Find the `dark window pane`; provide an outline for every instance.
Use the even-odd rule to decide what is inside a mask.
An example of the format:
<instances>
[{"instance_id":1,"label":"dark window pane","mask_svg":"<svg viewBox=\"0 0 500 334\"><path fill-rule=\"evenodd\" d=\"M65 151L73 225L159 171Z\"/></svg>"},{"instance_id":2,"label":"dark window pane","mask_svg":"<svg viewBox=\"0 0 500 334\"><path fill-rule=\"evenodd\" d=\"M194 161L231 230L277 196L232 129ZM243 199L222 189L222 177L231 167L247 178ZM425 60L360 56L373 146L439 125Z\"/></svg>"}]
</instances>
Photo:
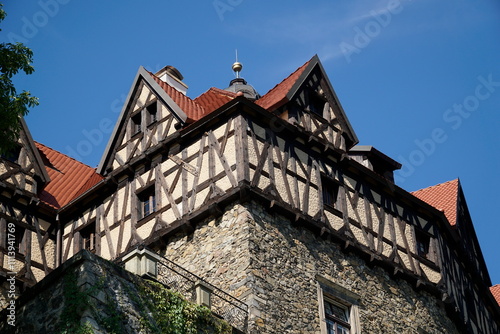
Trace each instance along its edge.
<instances>
[{"instance_id":1,"label":"dark window pane","mask_svg":"<svg viewBox=\"0 0 500 334\"><path fill-rule=\"evenodd\" d=\"M155 102L146 107L148 118L148 125L157 121L157 102Z\"/></svg>"},{"instance_id":2,"label":"dark window pane","mask_svg":"<svg viewBox=\"0 0 500 334\"><path fill-rule=\"evenodd\" d=\"M138 213L139 215L139 219L143 218L151 214L156 211L156 204L155 191L154 187L152 187L138 194L139 208L140 208Z\"/></svg>"},{"instance_id":3,"label":"dark window pane","mask_svg":"<svg viewBox=\"0 0 500 334\"><path fill-rule=\"evenodd\" d=\"M139 113L132 117L132 134L134 135L140 132L141 132L141 114Z\"/></svg>"},{"instance_id":4,"label":"dark window pane","mask_svg":"<svg viewBox=\"0 0 500 334\"><path fill-rule=\"evenodd\" d=\"M12 149L11 149L0 156L4 159L15 163L18 163L19 155L20 157L21 146L16 146Z\"/></svg>"},{"instance_id":5,"label":"dark window pane","mask_svg":"<svg viewBox=\"0 0 500 334\"><path fill-rule=\"evenodd\" d=\"M418 230L415 231L416 239L416 243L417 253L418 255L426 258L428 257L430 241L430 236L422 231Z\"/></svg>"},{"instance_id":6,"label":"dark window pane","mask_svg":"<svg viewBox=\"0 0 500 334\"><path fill-rule=\"evenodd\" d=\"M336 183L329 179L325 177L322 178L322 183L323 201L324 205L334 205L337 199L338 191L338 186Z\"/></svg>"},{"instance_id":7,"label":"dark window pane","mask_svg":"<svg viewBox=\"0 0 500 334\"><path fill-rule=\"evenodd\" d=\"M348 334L350 329L349 322L348 308L325 300L324 305L326 320L327 329L327 333L344 334Z\"/></svg>"},{"instance_id":8,"label":"dark window pane","mask_svg":"<svg viewBox=\"0 0 500 334\"><path fill-rule=\"evenodd\" d=\"M82 249L86 249L92 252L96 251L95 250L96 244L96 226L94 221L80 231L80 233L82 244Z\"/></svg>"}]
</instances>

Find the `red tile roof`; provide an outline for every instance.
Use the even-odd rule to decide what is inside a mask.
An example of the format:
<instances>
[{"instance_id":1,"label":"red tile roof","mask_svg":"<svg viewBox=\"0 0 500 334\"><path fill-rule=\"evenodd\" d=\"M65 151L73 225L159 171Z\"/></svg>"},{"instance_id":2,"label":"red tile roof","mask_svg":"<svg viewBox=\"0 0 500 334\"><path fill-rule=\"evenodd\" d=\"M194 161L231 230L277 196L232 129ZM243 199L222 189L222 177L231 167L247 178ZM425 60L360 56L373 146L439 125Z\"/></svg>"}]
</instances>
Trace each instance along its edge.
<instances>
[{"instance_id":1,"label":"red tile roof","mask_svg":"<svg viewBox=\"0 0 500 334\"><path fill-rule=\"evenodd\" d=\"M185 112L189 119L193 120L197 120L213 110L207 111L200 105L191 99L163 81L150 72L149 73L152 77L161 87L184 112Z\"/></svg>"},{"instance_id":2,"label":"red tile roof","mask_svg":"<svg viewBox=\"0 0 500 334\"><path fill-rule=\"evenodd\" d=\"M160 79L150 72L149 73L153 78L172 99L186 114L188 117L188 123L198 120L217 109L237 96L236 93L223 90L213 87L193 100L180 92Z\"/></svg>"},{"instance_id":3,"label":"red tile roof","mask_svg":"<svg viewBox=\"0 0 500 334\"><path fill-rule=\"evenodd\" d=\"M493 296L499 305L500 305L500 284L498 284L491 287L490 286L490 290Z\"/></svg>"},{"instance_id":4,"label":"red tile roof","mask_svg":"<svg viewBox=\"0 0 500 334\"><path fill-rule=\"evenodd\" d=\"M172 99L186 114L188 118L187 122L196 121L207 115L217 109L237 96L235 93L219 89L213 87L193 100L180 92L160 79L152 73L148 72L151 76ZM300 67L258 100L255 103L267 110L272 111L279 107L287 101L286 95L297 81L307 66L312 61L309 61Z\"/></svg>"},{"instance_id":5,"label":"red tile roof","mask_svg":"<svg viewBox=\"0 0 500 334\"><path fill-rule=\"evenodd\" d=\"M255 102L261 107L270 111L273 111L288 101L286 96L310 62L308 61L291 74L280 83L278 84L258 100Z\"/></svg>"},{"instance_id":6,"label":"red tile roof","mask_svg":"<svg viewBox=\"0 0 500 334\"><path fill-rule=\"evenodd\" d=\"M34 142L39 151L46 166L45 167L51 180L41 191L39 195L41 201L56 209L61 208L86 191L103 179L103 177L95 172L95 169L88 166L74 159L48 147L42 144Z\"/></svg>"},{"instance_id":7,"label":"red tile roof","mask_svg":"<svg viewBox=\"0 0 500 334\"><path fill-rule=\"evenodd\" d=\"M413 195L438 209L443 211L451 226L455 226L457 222L457 208L459 184L459 179L454 180L412 192Z\"/></svg>"},{"instance_id":8,"label":"red tile roof","mask_svg":"<svg viewBox=\"0 0 500 334\"><path fill-rule=\"evenodd\" d=\"M210 111L210 112L215 110L233 99L237 96L236 93L231 92L219 89L219 88L212 87L207 91L194 99L195 102L202 106L204 110Z\"/></svg>"}]
</instances>

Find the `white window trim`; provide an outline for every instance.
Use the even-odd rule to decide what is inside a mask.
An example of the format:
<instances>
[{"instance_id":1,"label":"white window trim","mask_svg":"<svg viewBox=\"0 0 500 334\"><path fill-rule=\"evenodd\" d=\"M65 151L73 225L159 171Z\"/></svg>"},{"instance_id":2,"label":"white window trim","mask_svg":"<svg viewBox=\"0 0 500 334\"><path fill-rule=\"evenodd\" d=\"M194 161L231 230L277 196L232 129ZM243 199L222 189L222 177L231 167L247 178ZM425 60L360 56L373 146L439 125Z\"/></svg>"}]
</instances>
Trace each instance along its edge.
<instances>
[{"instance_id":1,"label":"white window trim","mask_svg":"<svg viewBox=\"0 0 500 334\"><path fill-rule=\"evenodd\" d=\"M319 275L316 278L317 284L320 324L321 334L327 334L326 319L324 307L324 299L330 299L349 308L349 312L350 334L361 334L361 327L359 319L359 304L360 296L337 284Z\"/></svg>"}]
</instances>

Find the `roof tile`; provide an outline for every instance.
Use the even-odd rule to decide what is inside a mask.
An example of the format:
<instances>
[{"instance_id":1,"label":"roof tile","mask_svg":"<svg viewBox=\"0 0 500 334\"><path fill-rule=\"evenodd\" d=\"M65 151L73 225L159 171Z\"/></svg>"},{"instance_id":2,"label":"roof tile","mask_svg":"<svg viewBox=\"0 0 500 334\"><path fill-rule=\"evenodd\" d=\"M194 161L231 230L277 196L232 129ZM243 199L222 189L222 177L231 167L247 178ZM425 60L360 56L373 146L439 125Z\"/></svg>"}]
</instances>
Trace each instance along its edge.
<instances>
[{"instance_id":1,"label":"roof tile","mask_svg":"<svg viewBox=\"0 0 500 334\"><path fill-rule=\"evenodd\" d=\"M209 114L236 97L235 93L219 89L213 87L193 100L180 92L160 79L152 73L148 72L152 77L160 86L186 114L188 118L188 122L196 121ZM311 61L311 60L300 67L258 100L255 103L267 110L272 111L279 107L287 101L286 95L294 85Z\"/></svg>"},{"instance_id":2,"label":"roof tile","mask_svg":"<svg viewBox=\"0 0 500 334\"><path fill-rule=\"evenodd\" d=\"M280 83L274 87L258 100L255 102L261 107L270 111L273 111L278 108L282 105L287 102L286 96L305 69L310 62L308 61L291 74Z\"/></svg>"},{"instance_id":3,"label":"roof tile","mask_svg":"<svg viewBox=\"0 0 500 334\"><path fill-rule=\"evenodd\" d=\"M236 93L231 92L219 89L219 88L212 87L207 91L194 99L195 102L202 106L205 111L213 111L235 98L237 96Z\"/></svg>"},{"instance_id":4,"label":"roof tile","mask_svg":"<svg viewBox=\"0 0 500 334\"><path fill-rule=\"evenodd\" d=\"M439 210L443 211L451 226L455 226L457 222L457 207L459 184L459 179L454 180L412 192L413 195Z\"/></svg>"},{"instance_id":5,"label":"roof tile","mask_svg":"<svg viewBox=\"0 0 500 334\"><path fill-rule=\"evenodd\" d=\"M35 141L36 146L43 158L47 172L51 180L41 191L39 195L41 201L54 208L58 209L64 206L102 180L104 178L95 172L95 169L88 166L74 159Z\"/></svg>"},{"instance_id":6,"label":"roof tile","mask_svg":"<svg viewBox=\"0 0 500 334\"><path fill-rule=\"evenodd\" d=\"M493 296L499 305L500 305L500 284L493 285L495 286L490 287L490 290Z\"/></svg>"},{"instance_id":7,"label":"roof tile","mask_svg":"<svg viewBox=\"0 0 500 334\"><path fill-rule=\"evenodd\" d=\"M152 77L160 86L172 99L186 114L188 118L193 121L199 119L210 112L205 110L202 106L163 81L150 72L149 73Z\"/></svg>"}]
</instances>

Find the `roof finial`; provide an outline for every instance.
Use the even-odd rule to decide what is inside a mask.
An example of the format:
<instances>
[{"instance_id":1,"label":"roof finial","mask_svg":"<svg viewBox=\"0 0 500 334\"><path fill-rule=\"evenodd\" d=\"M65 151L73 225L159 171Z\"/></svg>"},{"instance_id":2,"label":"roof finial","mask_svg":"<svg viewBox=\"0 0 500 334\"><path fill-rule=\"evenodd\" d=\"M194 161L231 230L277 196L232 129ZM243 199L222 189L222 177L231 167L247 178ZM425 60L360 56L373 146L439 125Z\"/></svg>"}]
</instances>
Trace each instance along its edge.
<instances>
[{"instance_id":1,"label":"roof finial","mask_svg":"<svg viewBox=\"0 0 500 334\"><path fill-rule=\"evenodd\" d=\"M235 73L237 79L238 77L239 79L239 74L242 69L243 66L242 65L239 61L238 63L238 56L237 49L235 50L236 54L236 61L233 63L232 68Z\"/></svg>"}]
</instances>

